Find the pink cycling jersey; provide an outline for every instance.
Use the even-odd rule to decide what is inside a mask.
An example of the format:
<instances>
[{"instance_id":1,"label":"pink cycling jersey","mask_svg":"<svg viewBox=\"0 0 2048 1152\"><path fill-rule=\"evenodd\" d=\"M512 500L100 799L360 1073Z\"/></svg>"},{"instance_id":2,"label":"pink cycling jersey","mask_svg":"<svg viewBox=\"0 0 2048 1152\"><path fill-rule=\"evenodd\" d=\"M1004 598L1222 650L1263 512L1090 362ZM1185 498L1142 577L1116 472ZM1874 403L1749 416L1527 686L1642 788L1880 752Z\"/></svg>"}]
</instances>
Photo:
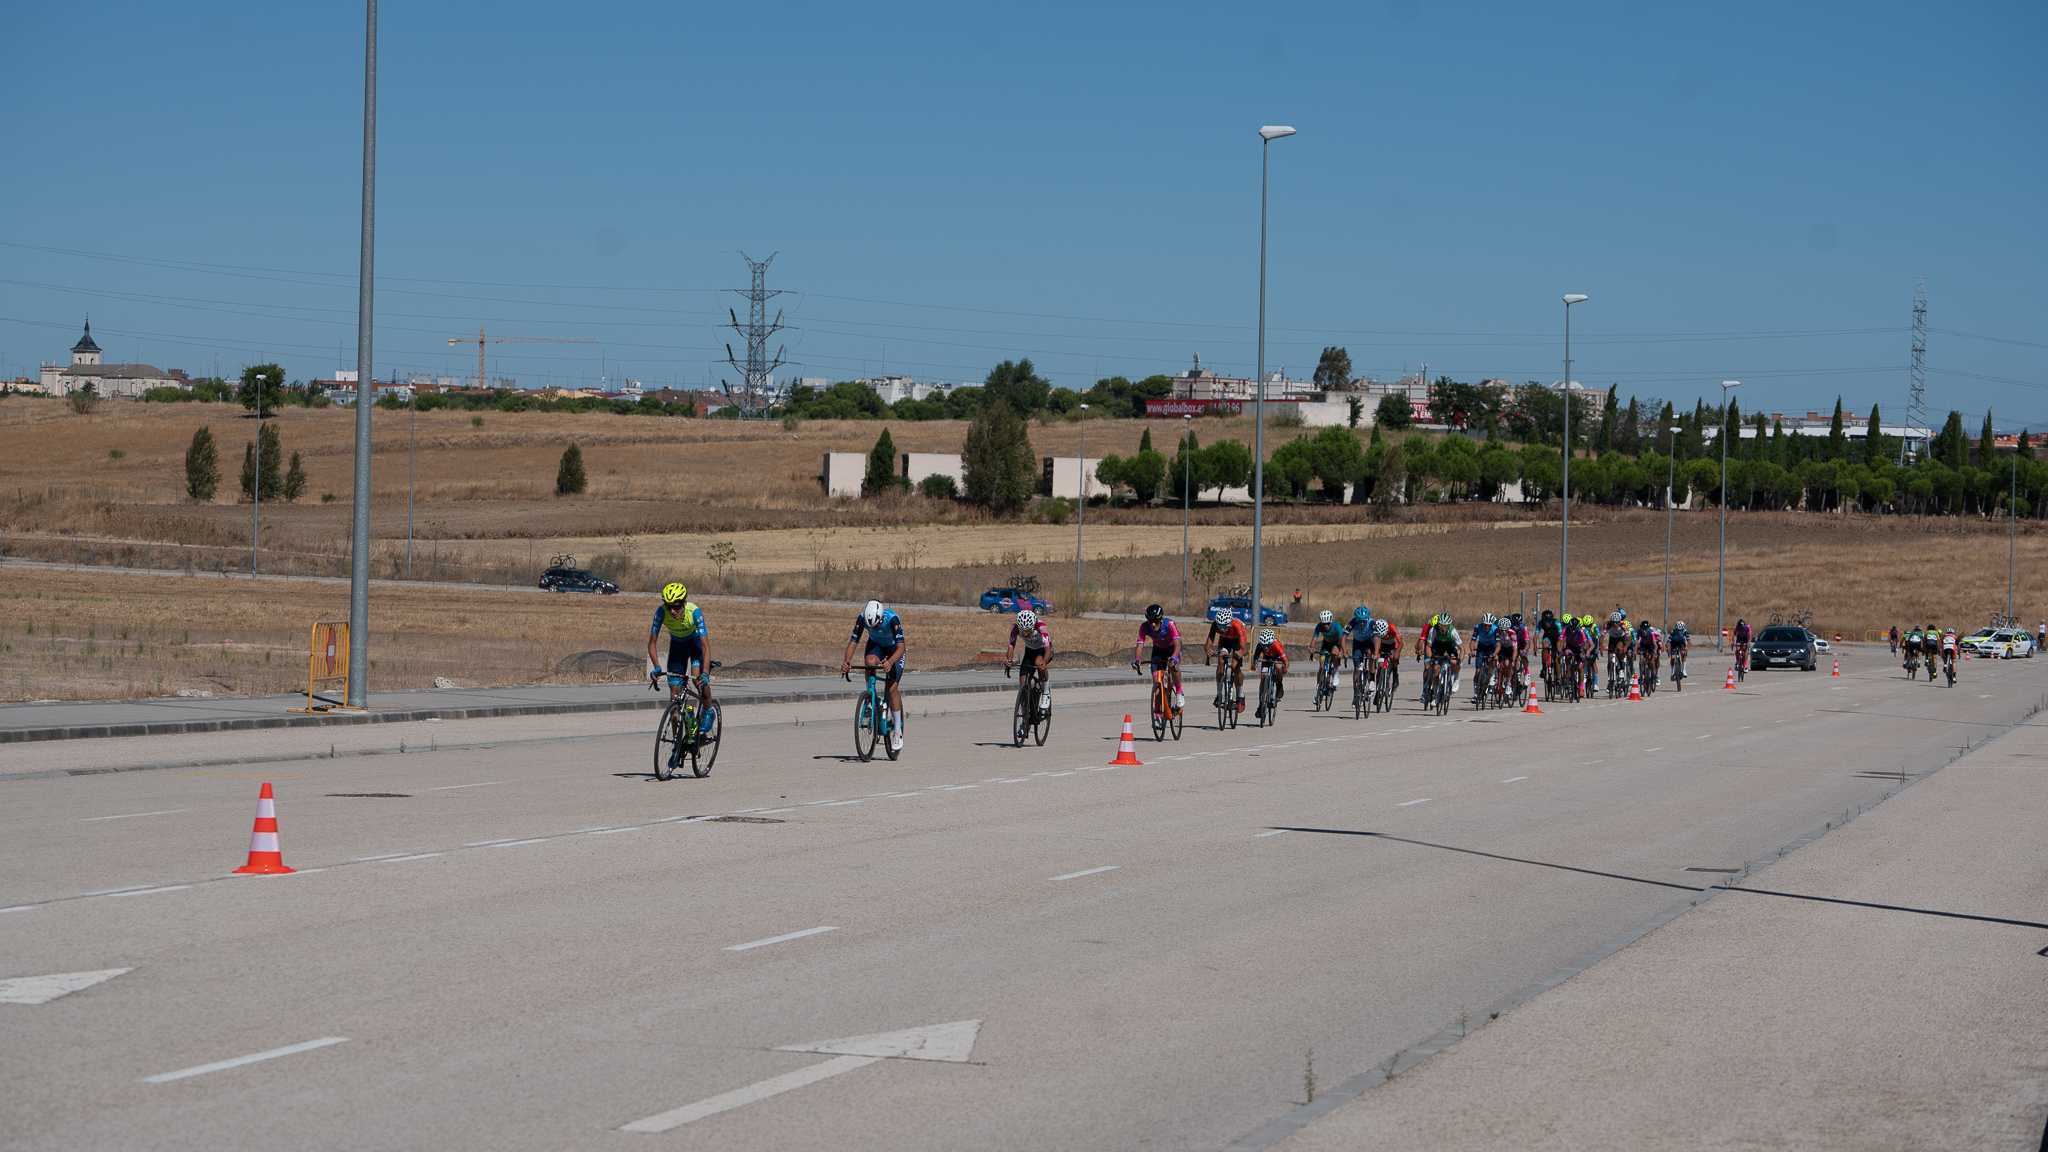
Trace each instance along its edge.
<instances>
[{"instance_id":1,"label":"pink cycling jersey","mask_svg":"<svg viewBox=\"0 0 2048 1152\"><path fill-rule=\"evenodd\" d=\"M1141 642L1150 640L1155 650L1170 651L1180 638L1177 626L1169 617L1155 624L1149 621L1141 624L1138 637Z\"/></svg>"},{"instance_id":2,"label":"pink cycling jersey","mask_svg":"<svg viewBox=\"0 0 2048 1152\"><path fill-rule=\"evenodd\" d=\"M1009 640L1010 646L1015 646L1021 640L1027 650L1035 651L1047 648L1050 643L1050 635L1048 625L1041 619L1030 629L1021 629L1013 623Z\"/></svg>"}]
</instances>

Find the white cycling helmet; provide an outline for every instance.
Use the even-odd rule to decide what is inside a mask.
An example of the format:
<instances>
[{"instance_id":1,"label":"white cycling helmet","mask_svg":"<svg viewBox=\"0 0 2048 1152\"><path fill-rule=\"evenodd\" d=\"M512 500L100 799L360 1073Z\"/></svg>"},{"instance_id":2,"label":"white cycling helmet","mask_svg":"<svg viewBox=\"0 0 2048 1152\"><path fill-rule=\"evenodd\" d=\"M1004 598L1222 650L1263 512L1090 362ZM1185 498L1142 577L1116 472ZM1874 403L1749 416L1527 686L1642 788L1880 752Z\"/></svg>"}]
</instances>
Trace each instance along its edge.
<instances>
[{"instance_id":1,"label":"white cycling helmet","mask_svg":"<svg viewBox=\"0 0 2048 1152\"><path fill-rule=\"evenodd\" d=\"M1483 614L1480 623L1484 627L1491 627L1497 625L1497 617L1491 611Z\"/></svg>"},{"instance_id":2,"label":"white cycling helmet","mask_svg":"<svg viewBox=\"0 0 2048 1152\"><path fill-rule=\"evenodd\" d=\"M1685 630L1686 626L1685 622L1681 620L1675 622L1673 626L1674 630Z\"/></svg>"},{"instance_id":3,"label":"white cycling helmet","mask_svg":"<svg viewBox=\"0 0 2048 1152\"><path fill-rule=\"evenodd\" d=\"M1258 635L1258 643L1262 645L1270 645L1276 643L1276 635L1273 629L1267 628L1261 630Z\"/></svg>"},{"instance_id":4,"label":"white cycling helmet","mask_svg":"<svg viewBox=\"0 0 2048 1152\"><path fill-rule=\"evenodd\" d=\"M1323 610L1318 613L1318 621L1323 624L1328 624L1334 622L1334 614L1329 610Z\"/></svg>"},{"instance_id":5,"label":"white cycling helmet","mask_svg":"<svg viewBox=\"0 0 2048 1152\"><path fill-rule=\"evenodd\" d=\"M1029 609L1024 609L1017 612L1015 620L1018 628L1028 630L1035 628L1038 621L1035 612Z\"/></svg>"},{"instance_id":6,"label":"white cycling helmet","mask_svg":"<svg viewBox=\"0 0 2048 1152\"><path fill-rule=\"evenodd\" d=\"M1213 610L1212 615L1213 621L1219 625L1227 624L1234 616L1228 607L1219 607Z\"/></svg>"},{"instance_id":7,"label":"white cycling helmet","mask_svg":"<svg viewBox=\"0 0 2048 1152\"><path fill-rule=\"evenodd\" d=\"M869 600L862 610L861 617L865 624L871 627L877 626L882 622L884 610L882 604L877 600Z\"/></svg>"},{"instance_id":8,"label":"white cycling helmet","mask_svg":"<svg viewBox=\"0 0 2048 1152\"><path fill-rule=\"evenodd\" d=\"M1617 609L1609 615L1609 623L1619 623L1625 620L1625 613Z\"/></svg>"}]
</instances>

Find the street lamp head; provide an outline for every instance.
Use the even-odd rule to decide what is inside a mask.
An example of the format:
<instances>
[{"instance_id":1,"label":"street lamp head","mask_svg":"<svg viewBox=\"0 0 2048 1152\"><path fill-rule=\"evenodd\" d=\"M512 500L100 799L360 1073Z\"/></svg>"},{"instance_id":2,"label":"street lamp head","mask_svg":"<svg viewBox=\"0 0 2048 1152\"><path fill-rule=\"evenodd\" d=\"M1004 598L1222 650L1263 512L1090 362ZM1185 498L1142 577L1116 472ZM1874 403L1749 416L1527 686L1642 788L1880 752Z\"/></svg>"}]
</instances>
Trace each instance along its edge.
<instances>
[{"instance_id":1,"label":"street lamp head","mask_svg":"<svg viewBox=\"0 0 2048 1152\"><path fill-rule=\"evenodd\" d=\"M1270 125L1259 128L1259 134L1263 141L1270 141L1294 135L1297 131L1294 127L1281 125Z\"/></svg>"},{"instance_id":2,"label":"street lamp head","mask_svg":"<svg viewBox=\"0 0 2048 1152\"><path fill-rule=\"evenodd\" d=\"M1568 306L1574 304L1585 302L1589 299L1588 295L1581 293L1570 293L1563 296L1563 302Z\"/></svg>"},{"instance_id":3,"label":"street lamp head","mask_svg":"<svg viewBox=\"0 0 2048 1152\"><path fill-rule=\"evenodd\" d=\"M1737 380L1725 380L1720 383L1720 387L1725 391L1740 387L1742 382Z\"/></svg>"}]
</instances>

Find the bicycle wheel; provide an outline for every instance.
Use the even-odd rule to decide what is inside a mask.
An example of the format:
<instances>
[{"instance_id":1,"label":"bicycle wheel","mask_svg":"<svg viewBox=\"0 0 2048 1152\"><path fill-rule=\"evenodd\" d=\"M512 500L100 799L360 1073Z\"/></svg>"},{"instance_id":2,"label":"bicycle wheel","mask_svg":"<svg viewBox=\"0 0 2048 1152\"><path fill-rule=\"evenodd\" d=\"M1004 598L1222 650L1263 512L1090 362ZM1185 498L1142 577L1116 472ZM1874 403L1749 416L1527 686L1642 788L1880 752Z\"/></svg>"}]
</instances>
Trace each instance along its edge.
<instances>
[{"instance_id":1,"label":"bicycle wheel","mask_svg":"<svg viewBox=\"0 0 2048 1152\"><path fill-rule=\"evenodd\" d=\"M1042 747L1049 736L1052 716L1052 709L1049 703L1043 707L1034 706L1033 727L1032 733L1035 744Z\"/></svg>"},{"instance_id":2,"label":"bicycle wheel","mask_svg":"<svg viewBox=\"0 0 2048 1152\"><path fill-rule=\"evenodd\" d=\"M672 759L680 743L683 720L680 712L681 704L680 700L673 700L664 711L657 728L654 756L654 775L658 780L667 781L673 777L675 766Z\"/></svg>"},{"instance_id":3,"label":"bicycle wheel","mask_svg":"<svg viewBox=\"0 0 2048 1152\"><path fill-rule=\"evenodd\" d=\"M1393 691L1391 670L1384 666L1377 672L1374 699L1375 709L1380 712L1390 711Z\"/></svg>"},{"instance_id":4,"label":"bicycle wheel","mask_svg":"<svg viewBox=\"0 0 2048 1152\"><path fill-rule=\"evenodd\" d=\"M1029 698L1030 686L1027 680L1020 688L1013 712L1013 744L1021 748L1029 735L1035 719Z\"/></svg>"},{"instance_id":5,"label":"bicycle wheel","mask_svg":"<svg viewBox=\"0 0 2048 1152\"><path fill-rule=\"evenodd\" d=\"M1161 676L1155 675L1153 690L1151 696L1150 718L1152 732L1156 742L1164 742L1172 711L1170 694L1165 686L1165 679Z\"/></svg>"},{"instance_id":6,"label":"bicycle wheel","mask_svg":"<svg viewBox=\"0 0 2048 1152\"><path fill-rule=\"evenodd\" d=\"M1184 725L1183 713L1179 709L1174 709L1169 712L1168 726L1173 739L1177 741L1181 738Z\"/></svg>"},{"instance_id":7,"label":"bicycle wheel","mask_svg":"<svg viewBox=\"0 0 2048 1152\"><path fill-rule=\"evenodd\" d=\"M889 760L894 761L900 757L900 751L894 738L898 733L891 731L887 732L881 731L886 727L891 727L895 722L893 718L888 716L885 700L877 714L877 736Z\"/></svg>"},{"instance_id":8,"label":"bicycle wheel","mask_svg":"<svg viewBox=\"0 0 2048 1152\"><path fill-rule=\"evenodd\" d=\"M855 714L855 749L857 759L864 762L871 760L880 734L880 727L876 713L876 705L872 696L864 695L857 702Z\"/></svg>"},{"instance_id":9,"label":"bicycle wheel","mask_svg":"<svg viewBox=\"0 0 2048 1152\"><path fill-rule=\"evenodd\" d=\"M710 725L700 727L695 748L689 754L693 775L698 778L708 777L718 754L722 737L722 709L713 707Z\"/></svg>"}]
</instances>

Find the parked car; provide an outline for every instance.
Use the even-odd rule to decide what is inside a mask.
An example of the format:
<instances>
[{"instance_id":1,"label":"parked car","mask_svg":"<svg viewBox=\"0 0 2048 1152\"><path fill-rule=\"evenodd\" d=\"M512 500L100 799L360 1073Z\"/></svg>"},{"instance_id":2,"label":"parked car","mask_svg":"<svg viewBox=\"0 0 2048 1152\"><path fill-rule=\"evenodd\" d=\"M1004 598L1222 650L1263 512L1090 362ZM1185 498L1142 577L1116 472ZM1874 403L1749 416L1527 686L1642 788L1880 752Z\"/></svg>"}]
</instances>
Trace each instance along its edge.
<instances>
[{"instance_id":1,"label":"parked car","mask_svg":"<svg viewBox=\"0 0 2048 1152\"><path fill-rule=\"evenodd\" d=\"M1213 620L1217 609L1227 609L1239 620L1251 625L1250 599L1246 596L1223 595L1215 597L1209 602L1206 617ZM1274 626L1286 624L1289 618L1283 610L1261 605L1258 626Z\"/></svg>"},{"instance_id":2,"label":"parked car","mask_svg":"<svg viewBox=\"0 0 2048 1152\"><path fill-rule=\"evenodd\" d=\"M1813 638L1813 642L1817 650L1822 653L1831 653L1832 649L1829 640L1816 634Z\"/></svg>"},{"instance_id":3,"label":"parked car","mask_svg":"<svg viewBox=\"0 0 2048 1152\"><path fill-rule=\"evenodd\" d=\"M1750 670L1761 670L1772 667L1799 668L1810 672L1817 669L1816 637L1806 628L1792 625L1773 625L1765 628L1751 645Z\"/></svg>"},{"instance_id":4,"label":"parked car","mask_svg":"<svg viewBox=\"0 0 2048 1152\"><path fill-rule=\"evenodd\" d=\"M617 584L602 578L587 570L556 565L544 571L537 584L541 589L564 593L576 592L608 595L617 594L620 590Z\"/></svg>"},{"instance_id":5,"label":"parked car","mask_svg":"<svg viewBox=\"0 0 2048 1152\"><path fill-rule=\"evenodd\" d=\"M2033 657L2036 647L2034 636L2023 629L2000 628L1980 631L1959 642L1960 646L1978 657L1995 658Z\"/></svg>"},{"instance_id":6,"label":"parked car","mask_svg":"<svg viewBox=\"0 0 2048 1152\"><path fill-rule=\"evenodd\" d=\"M1053 613L1053 603L1033 593L1027 593L1015 587L999 587L988 588L980 597L979 606L982 610L993 612L1013 612L1028 608L1043 615Z\"/></svg>"}]
</instances>

